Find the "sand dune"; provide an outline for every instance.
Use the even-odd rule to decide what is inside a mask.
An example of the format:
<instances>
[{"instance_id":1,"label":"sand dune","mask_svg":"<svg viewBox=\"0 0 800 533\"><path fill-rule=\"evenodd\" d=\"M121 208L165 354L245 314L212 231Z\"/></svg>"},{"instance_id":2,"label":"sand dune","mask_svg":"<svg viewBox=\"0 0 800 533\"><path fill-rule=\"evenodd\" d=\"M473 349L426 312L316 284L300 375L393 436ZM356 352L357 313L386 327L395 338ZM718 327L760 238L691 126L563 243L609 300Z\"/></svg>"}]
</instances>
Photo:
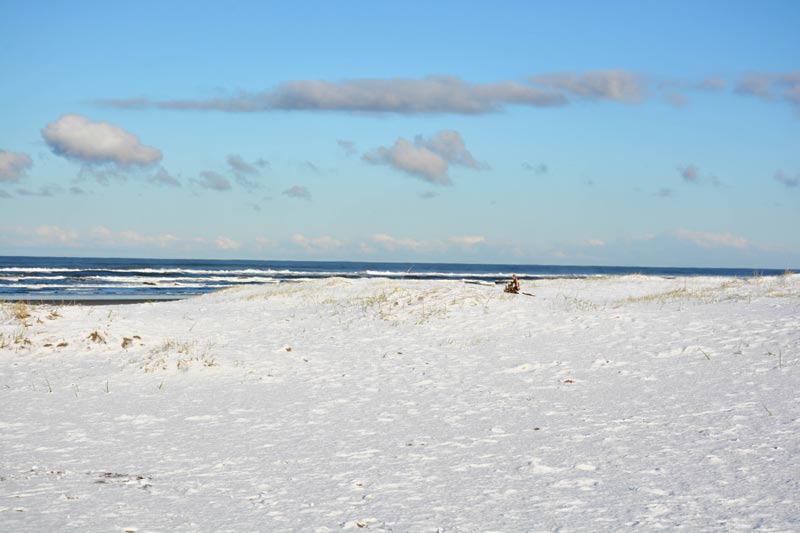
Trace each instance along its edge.
<instances>
[{"instance_id":1,"label":"sand dune","mask_svg":"<svg viewBox=\"0 0 800 533\"><path fill-rule=\"evenodd\" d=\"M502 294L502 288L456 282L322 279L309 282L236 288L183 301L117 306L1 306L0 328L0 531L334 531L345 529L380 531L610 531L629 528L722 531L759 528L768 531L800 530L800 274L768 278L661 278L640 276L545 280L523 286L536 297Z\"/></svg>"}]
</instances>

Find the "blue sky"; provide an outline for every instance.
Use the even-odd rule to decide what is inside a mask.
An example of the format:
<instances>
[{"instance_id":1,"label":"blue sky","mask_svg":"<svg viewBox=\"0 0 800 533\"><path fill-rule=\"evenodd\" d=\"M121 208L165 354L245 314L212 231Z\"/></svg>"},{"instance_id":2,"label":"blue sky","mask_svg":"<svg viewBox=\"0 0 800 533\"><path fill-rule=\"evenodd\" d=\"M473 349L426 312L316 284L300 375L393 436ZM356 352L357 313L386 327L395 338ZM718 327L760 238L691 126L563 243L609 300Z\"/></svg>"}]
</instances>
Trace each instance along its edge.
<instances>
[{"instance_id":1,"label":"blue sky","mask_svg":"<svg viewBox=\"0 0 800 533\"><path fill-rule=\"evenodd\" d=\"M0 2L0 254L281 259L328 259L680 266L800 267L800 7L797 2L295 2L291 3L121 2Z\"/></svg>"}]
</instances>

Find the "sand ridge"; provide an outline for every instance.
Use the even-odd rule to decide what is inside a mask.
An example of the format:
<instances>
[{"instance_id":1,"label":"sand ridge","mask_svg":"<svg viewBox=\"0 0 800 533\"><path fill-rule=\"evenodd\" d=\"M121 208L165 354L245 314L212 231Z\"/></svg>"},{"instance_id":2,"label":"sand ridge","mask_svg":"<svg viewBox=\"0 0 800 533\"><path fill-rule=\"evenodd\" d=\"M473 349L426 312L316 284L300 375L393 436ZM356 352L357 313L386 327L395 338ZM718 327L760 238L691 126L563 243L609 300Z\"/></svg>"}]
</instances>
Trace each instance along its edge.
<instances>
[{"instance_id":1,"label":"sand ridge","mask_svg":"<svg viewBox=\"0 0 800 533\"><path fill-rule=\"evenodd\" d=\"M608 531L634 527L721 531L758 528L775 531L798 529L800 492L798 366L800 362L800 274L769 278L662 278L642 276L544 280L522 286L536 297L502 294L502 288L453 282L325 279L302 283L237 288L182 301L120 306L27 306L27 318L6 303L0 313L0 525L9 530L118 531L368 530L383 531Z\"/></svg>"}]
</instances>

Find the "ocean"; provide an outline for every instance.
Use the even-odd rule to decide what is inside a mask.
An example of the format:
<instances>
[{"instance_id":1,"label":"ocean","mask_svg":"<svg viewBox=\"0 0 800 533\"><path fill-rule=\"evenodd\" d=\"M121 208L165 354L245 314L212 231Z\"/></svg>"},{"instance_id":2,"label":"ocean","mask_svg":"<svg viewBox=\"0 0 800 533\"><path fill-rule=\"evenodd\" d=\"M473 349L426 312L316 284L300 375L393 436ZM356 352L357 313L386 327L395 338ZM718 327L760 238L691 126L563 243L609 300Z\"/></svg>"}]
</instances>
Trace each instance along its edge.
<instances>
[{"instance_id":1,"label":"ocean","mask_svg":"<svg viewBox=\"0 0 800 533\"><path fill-rule=\"evenodd\" d=\"M514 273L523 281L557 277L582 277L612 275L639 274L667 277L686 276L722 276L739 277L780 275L784 270L760 270L732 268L697 268L484 264L346 262L312 261L198 260L0 256L0 299L17 300L159 299L182 298L240 285L282 283L331 277L448 280L494 284L507 282Z\"/></svg>"}]
</instances>

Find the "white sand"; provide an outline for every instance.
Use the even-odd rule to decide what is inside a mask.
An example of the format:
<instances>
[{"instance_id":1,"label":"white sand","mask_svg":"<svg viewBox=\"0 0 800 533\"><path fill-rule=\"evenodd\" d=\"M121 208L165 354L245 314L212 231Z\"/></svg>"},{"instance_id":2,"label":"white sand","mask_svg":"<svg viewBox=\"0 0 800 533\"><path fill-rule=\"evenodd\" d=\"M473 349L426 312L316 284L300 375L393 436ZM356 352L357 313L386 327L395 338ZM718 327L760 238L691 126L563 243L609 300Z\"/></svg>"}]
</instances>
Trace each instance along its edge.
<instances>
[{"instance_id":1,"label":"white sand","mask_svg":"<svg viewBox=\"0 0 800 533\"><path fill-rule=\"evenodd\" d=\"M501 288L459 283L340 279L235 289L180 302L123 306L30 308L32 317L16 319L12 305L0 311L0 423L0 531L333 531L344 529L379 531L595 531L677 529L688 531L800 531L800 275L773 278L685 278L668 280L638 276L577 280L550 280L522 286L537 297L502 295ZM88 339L97 330L106 343ZM123 350L124 336L134 340Z\"/></svg>"}]
</instances>

